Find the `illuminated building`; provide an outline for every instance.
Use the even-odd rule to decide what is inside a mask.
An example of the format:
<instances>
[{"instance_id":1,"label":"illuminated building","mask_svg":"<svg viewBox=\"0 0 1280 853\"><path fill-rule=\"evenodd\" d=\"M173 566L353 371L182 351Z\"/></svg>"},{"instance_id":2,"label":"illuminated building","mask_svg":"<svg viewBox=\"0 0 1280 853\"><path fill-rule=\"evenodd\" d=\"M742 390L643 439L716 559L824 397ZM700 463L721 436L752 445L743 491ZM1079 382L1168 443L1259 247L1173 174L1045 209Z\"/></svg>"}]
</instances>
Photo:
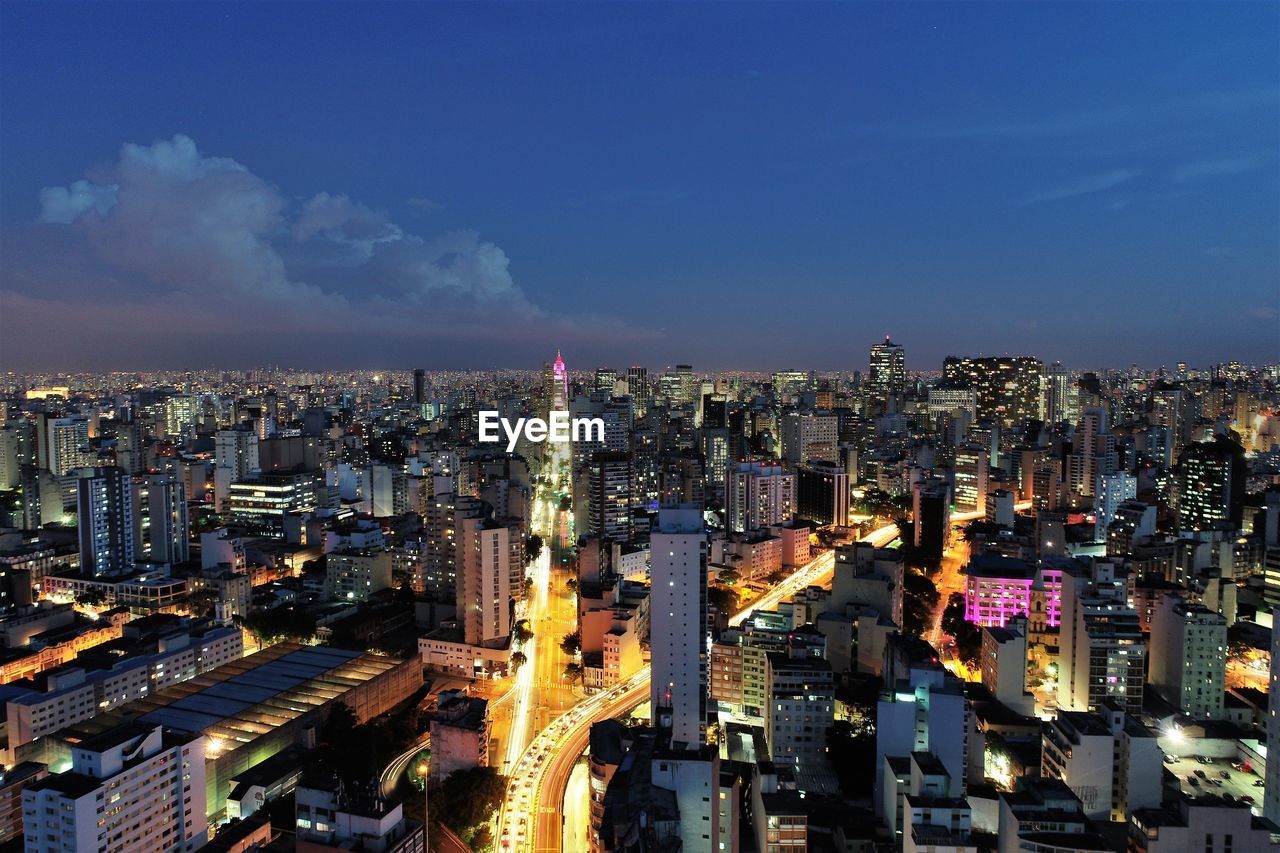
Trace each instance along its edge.
<instances>
[{"instance_id":1,"label":"illuminated building","mask_svg":"<svg viewBox=\"0 0 1280 853\"><path fill-rule=\"evenodd\" d=\"M838 417L828 413L807 413L791 412L782 421L782 458L792 465L800 465L816 460L836 460L838 447Z\"/></svg>"},{"instance_id":2,"label":"illuminated building","mask_svg":"<svg viewBox=\"0 0 1280 853\"><path fill-rule=\"evenodd\" d=\"M874 403L882 413L895 410L890 401L901 397L905 390L905 365L904 348L900 345L893 343L887 335L884 342L871 346L869 356L869 370L866 386L866 399L868 403Z\"/></svg>"},{"instance_id":3,"label":"illuminated building","mask_svg":"<svg viewBox=\"0 0 1280 853\"><path fill-rule=\"evenodd\" d=\"M651 395L646 367L640 366L632 366L627 369L626 378L628 394L632 399L634 412L637 419L642 419L647 416Z\"/></svg>"},{"instance_id":4,"label":"illuminated building","mask_svg":"<svg viewBox=\"0 0 1280 853\"><path fill-rule=\"evenodd\" d=\"M976 391L971 387L946 382L942 382L930 388L928 393L927 412L930 421L936 424L942 416L952 415L956 411L968 412L970 420L976 418L977 404Z\"/></svg>"},{"instance_id":5,"label":"illuminated building","mask_svg":"<svg viewBox=\"0 0 1280 853\"><path fill-rule=\"evenodd\" d=\"M990 456L987 448L971 444L964 444L955 451L954 474L955 484L954 488L955 508L962 512L974 512L985 513L986 501L990 472Z\"/></svg>"},{"instance_id":6,"label":"illuminated building","mask_svg":"<svg viewBox=\"0 0 1280 853\"><path fill-rule=\"evenodd\" d=\"M90 576L122 575L133 569L135 558L135 522L132 484L129 475L122 468L92 468L77 479L77 505L81 571Z\"/></svg>"},{"instance_id":7,"label":"illuminated building","mask_svg":"<svg viewBox=\"0 0 1280 853\"><path fill-rule=\"evenodd\" d=\"M1227 622L1223 616L1201 605L1189 603L1180 596L1166 594L1161 597L1151 618L1148 681L1165 699L1196 719L1221 719L1224 715L1225 691L1225 663L1227 652Z\"/></svg>"},{"instance_id":8,"label":"illuminated building","mask_svg":"<svg viewBox=\"0 0 1280 853\"><path fill-rule=\"evenodd\" d=\"M139 722L124 724L76 743L71 752L71 770L52 774L26 787L23 793L25 849L31 853L62 853L67 850L120 852L144 849L158 853L194 850L206 841L204 736Z\"/></svg>"},{"instance_id":9,"label":"illuminated building","mask_svg":"<svg viewBox=\"0 0 1280 853\"><path fill-rule=\"evenodd\" d=\"M670 739L674 749L698 750L706 740L707 674L707 545L701 506L680 505L660 508L657 526L651 537L651 706L655 729L670 731Z\"/></svg>"},{"instance_id":10,"label":"illuminated building","mask_svg":"<svg viewBox=\"0 0 1280 853\"><path fill-rule=\"evenodd\" d=\"M1046 369L1046 421L1051 424L1064 422L1073 423L1078 415L1078 399L1070 371L1059 362L1055 362Z\"/></svg>"},{"instance_id":11,"label":"illuminated building","mask_svg":"<svg viewBox=\"0 0 1280 853\"><path fill-rule=\"evenodd\" d=\"M1092 558L1087 562L1071 561L1062 575L1060 634L1060 672L1058 688L1058 707L1064 710L1093 711L1109 700L1117 702L1126 709L1135 711L1141 707L1147 649L1136 610L1128 604L1127 584L1112 562Z\"/></svg>"},{"instance_id":12,"label":"illuminated building","mask_svg":"<svg viewBox=\"0 0 1280 853\"><path fill-rule=\"evenodd\" d=\"M1032 592L1038 581L1045 591L1045 622L1050 627L1058 626L1060 617L1062 569L1045 565L1039 568L1023 560L989 554L973 556L965 569L965 620L982 627L1005 626L1013 618L1032 613Z\"/></svg>"},{"instance_id":13,"label":"illuminated building","mask_svg":"<svg viewBox=\"0 0 1280 853\"><path fill-rule=\"evenodd\" d=\"M1056 719L1043 726L1041 776L1064 782L1081 801L1085 815L1098 821L1125 821L1134 810L1160 806L1163 773L1163 754L1155 735L1127 711L1123 704L1109 699L1098 706L1097 714L1059 710Z\"/></svg>"},{"instance_id":14,"label":"illuminated building","mask_svg":"<svg viewBox=\"0 0 1280 853\"><path fill-rule=\"evenodd\" d=\"M78 468L91 464L88 449L89 440L87 419L78 417L67 417L54 420L47 425L48 437L47 468L56 477L66 476Z\"/></svg>"},{"instance_id":15,"label":"illuminated building","mask_svg":"<svg viewBox=\"0 0 1280 853\"><path fill-rule=\"evenodd\" d=\"M387 549L342 548L327 553L325 560L325 593L328 598L341 601L367 602L373 594L392 586L393 554Z\"/></svg>"},{"instance_id":16,"label":"illuminated building","mask_svg":"<svg viewBox=\"0 0 1280 853\"><path fill-rule=\"evenodd\" d=\"M1241 526L1247 469L1242 447L1230 437L1219 435L1214 440L1187 445L1179 459L1176 472L1178 524L1184 530L1228 529L1237 531Z\"/></svg>"},{"instance_id":17,"label":"illuminated building","mask_svg":"<svg viewBox=\"0 0 1280 853\"><path fill-rule=\"evenodd\" d=\"M627 541L631 538L632 476L630 453L622 452L596 452L588 466L589 487L587 532L603 540L616 541Z\"/></svg>"},{"instance_id":18,"label":"illuminated building","mask_svg":"<svg viewBox=\"0 0 1280 853\"><path fill-rule=\"evenodd\" d=\"M510 529L489 518L472 517L459 520L458 532L458 612L466 644L475 646L491 645L508 637L511 631L511 612Z\"/></svg>"},{"instance_id":19,"label":"illuminated building","mask_svg":"<svg viewBox=\"0 0 1280 853\"><path fill-rule=\"evenodd\" d=\"M800 465L796 471L796 515L820 525L835 525L842 526L848 524L850 493L849 476L843 467L819 459L807 465Z\"/></svg>"},{"instance_id":20,"label":"illuminated building","mask_svg":"<svg viewBox=\"0 0 1280 853\"><path fill-rule=\"evenodd\" d=\"M1265 724L1267 744L1280 744L1280 630L1273 630L1271 635L1270 662L1268 685L1268 709ZM1265 780L1263 816L1280 826L1280 761L1268 761L1265 768ZM1280 623L1280 608L1272 608L1273 626Z\"/></svg>"},{"instance_id":21,"label":"illuminated building","mask_svg":"<svg viewBox=\"0 0 1280 853\"><path fill-rule=\"evenodd\" d=\"M975 389L978 420L997 420L1003 428L1010 428L1020 425L1023 421L1040 418L1042 362L1035 357L947 357L944 361L944 379L950 383L964 385Z\"/></svg>"},{"instance_id":22,"label":"illuminated building","mask_svg":"<svg viewBox=\"0 0 1280 853\"><path fill-rule=\"evenodd\" d=\"M260 473L251 479L231 484L227 501L231 524L253 534L279 538L284 538L285 518L288 514L314 510L318 504L317 496L323 485L323 476L317 472L299 472L295 473Z\"/></svg>"},{"instance_id":23,"label":"illuminated building","mask_svg":"<svg viewBox=\"0 0 1280 853\"><path fill-rule=\"evenodd\" d=\"M771 525L784 524L791 520L795 511L795 475L787 472L780 464L763 461L742 461L731 467L727 475L726 492L726 524L728 531L743 532Z\"/></svg>"},{"instance_id":24,"label":"illuminated building","mask_svg":"<svg viewBox=\"0 0 1280 853\"><path fill-rule=\"evenodd\" d=\"M138 474L131 479L134 509L134 544L140 559L155 563L171 564L185 562L190 558L189 539L190 535L187 511L187 495L184 482L171 474Z\"/></svg>"}]
</instances>

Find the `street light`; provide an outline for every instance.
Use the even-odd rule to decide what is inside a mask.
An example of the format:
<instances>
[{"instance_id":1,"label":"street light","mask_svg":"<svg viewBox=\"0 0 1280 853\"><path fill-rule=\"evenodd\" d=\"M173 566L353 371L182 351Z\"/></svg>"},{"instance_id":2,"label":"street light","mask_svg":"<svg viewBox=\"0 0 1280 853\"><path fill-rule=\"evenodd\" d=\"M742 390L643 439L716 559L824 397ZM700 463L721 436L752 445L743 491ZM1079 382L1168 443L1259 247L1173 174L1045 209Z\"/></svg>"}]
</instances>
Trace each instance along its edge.
<instances>
[{"instance_id":1,"label":"street light","mask_svg":"<svg viewBox=\"0 0 1280 853\"><path fill-rule=\"evenodd\" d=\"M424 796L424 851L429 852L429 823L428 810L429 806L428 785L428 764L424 761L417 766L417 775L423 780Z\"/></svg>"}]
</instances>

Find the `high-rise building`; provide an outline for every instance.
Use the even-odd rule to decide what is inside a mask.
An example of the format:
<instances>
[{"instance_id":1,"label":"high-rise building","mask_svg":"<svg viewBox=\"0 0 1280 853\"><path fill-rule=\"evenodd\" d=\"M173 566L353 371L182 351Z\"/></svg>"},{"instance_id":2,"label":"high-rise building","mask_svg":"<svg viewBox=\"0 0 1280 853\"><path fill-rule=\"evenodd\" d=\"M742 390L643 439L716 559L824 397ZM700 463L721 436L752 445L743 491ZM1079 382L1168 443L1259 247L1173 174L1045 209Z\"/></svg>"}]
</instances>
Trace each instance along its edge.
<instances>
[{"instance_id":1,"label":"high-rise building","mask_svg":"<svg viewBox=\"0 0 1280 853\"><path fill-rule=\"evenodd\" d=\"M892 342L888 335L883 342L872 346L869 355L869 371L866 386L866 397L868 402L878 404L880 411L887 412L894 409L890 401L903 395L905 388L905 363L904 348L900 345Z\"/></svg>"},{"instance_id":2,"label":"high-rise building","mask_svg":"<svg viewBox=\"0 0 1280 853\"><path fill-rule=\"evenodd\" d=\"M1026 420L1039 419L1041 412L1041 376L1044 364L1037 358L1001 356L997 357L947 357L944 361L944 379L950 383L967 385L975 390L977 401L977 418L997 421L1003 428L1014 428Z\"/></svg>"},{"instance_id":3,"label":"high-rise building","mask_svg":"<svg viewBox=\"0 0 1280 853\"><path fill-rule=\"evenodd\" d=\"M122 468L111 467L87 470L77 481L77 505L81 571L90 576L125 574L133 569L135 560L135 524L132 483L129 476Z\"/></svg>"},{"instance_id":4,"label":"high-rise building","mask_svg":"<svg viewBox=\"0 0 1280 853\"><path fill-rule=\"evenodd\" d=\"M76 417L54 419L48 426L48 435L47 468L57 477L66 476L76 469L90 464L88 449L88 422L86 418Z\"/></svg>"},{"instance_id":5,"label":"high-rise building","mask_svg":"<svg viewBox=\"0 0 1280 853\"><path fill-rule=\"evenodd\" d=\"M591 534L603 540L623 542L631 538L632 481L631 456L625 452L596 452L589 463L588 528Z\"/></svg>"},{"instance_id":6,"label":"high-rise building","mask_svg":"<svg viewBox=\"0 0 1280 853\"><path fill-rule=\"evenodd\" d=\"M1225 693L1225 663L1227 652L1227 623L1224 617L1202 605L1188 603L1182 596L1166 595L1160 599L1151 620L1148 681L1166 700L1179 707L1182 712L1198 719L1220 719L1224 716Z\"/></svg>"},{"instance_id":7,"label":"high-rise building","mask_svg":"<svg viewBox=\"0 0 1280 853\"><path fill-rule=\"evenodd\" d=\"M1114 519L1121 504L1136 497L1137 478L1127 471L1098 475L1094 503L1095 525L1095 541L1105 542L1108 528Z\"/></svg>"},{"instance_id":8,"label":"high-rise building","mask_svg":"<svg viewBox=\"0 0 1280 853\"><path fill-rule=\"evenodd\" d=\"M930 421L936 425L940 417L953 414L958 411L967 412L970 422L976 418L977 405L976 392L972 387L945 382L941 382L929 389L928 396L927 411Z\"/></svg>"},{"instance_id":9,"label":"high-rise building","mask_svg":"<svg viewBox=\"0 0 1280 853\"><path fill-rule=\"evenodd\" d=\"M792 465L801 465L817 459L832 461L837 460L838 440L838 417L829 413L809 413L791 412L782 421L782 457Z\"/></svg>"},{"instance_id":10,"label":"high-rise building","mask_svg":"<svg viewBox=\"0 0 1280 853\"><path fill-rule=\"evenodd\" d=\"M594 383L594 390L609 396L612 396L615 392L615 387L619 377L617 370L609 368L599 368L595 370Z\"/></svg>"},{"instance_id":11,"label":"high-rise building","mask_svg":"<svg viewBox=\"0 0 1280 853\"><path fill-rule=\"evenodd\" d=\"M1231 437L1220 435L1209 441L1193 443L1184 449L1177 466L1177 506L1179 527L1186 530L1226 529L1239 530L1242 522L1247 467L1242 446Z\"/></svg>"},{"instance_id":12,"label":"high-rise building","mask_svg":"<svg viewBox=\"0 0 1280 853\"><path fill-rule=\"evenodd\" d=\"M669 731L673 749L696 750L705 745L707 701L707 544L701 506L684 504L659 509L657 526L651 536L651 706L655 728Z\"/></svg>"},{"instance_id":13,"label":"high-rise building","mask_svg":"<svg viewBox=\"0 0 1280 853\"><path fill-rule=\"evenodd\" d=\"M763 461L745 461L736 463L728 473L726 487L726 526L732 532L744 532L790 521L795 512L795 475L787 472L780 464Z\"/></svg>"},{"instance_id":14,"label":"high-rise building","mask_svg":"<svg viewBox=\"0 0 1280 853\"><path fill-rule=\"evenodd\" d=\"M1147 647L1136 610L1128 604L1127 582L1117 573L1115 564L1100 559L1069 564L1062 576L1060 630L1060 668L1058 688L1058 706L1062 710L1093 711L1109 699L1131 712L1141 708Z\"/></svg>"},{"instance_id":15,"label":"high-rise building","mask_svg":"<svg viewBox=\"0 0 1280 853\"><path fill-rule=\"evenodd\" d=\"M1268 744L1280 744L1280 630L1272 630L1271 637L1271 650L1269 675L1268 708L1265 729ZM1264 803L1263 816L1273 823L1280 825L1280 761L1266 763L1265 772ZM1272 615L1273 625L1280 625L1280 608L1273 608Z\"/></svg>"},{"instance_id":16,"label":"high-rise building","mask_svg":"<svg viewBox=\"0 0 1280 853\"><path fill-rule=\"evenodd\" d=\"M1055 362L1047 368L1046 383L1046 422L1053 424L1064 422L1074 423L1078 414L1078 399L1070 371L1059 362Z\"/></svg>"},{"instance_id":17,"label":"high-rise building","mask_svg":"<svg viewBox=\"0 0 1280 853\"><path fill-rule=\"evenodd\" d=\"M835 698L833 673L830 664L823 658L810 655L796 655L774 652L766 655L766 684L768 712L765 717L767 743L772 761L776 764L793 767L797 774L810 775L827 771L826 744L828 731L834 723Z\"/></svg>"},{"instance_id":18,"label":"high-rise building","mask_svg":"<svg viewBox=\"0 0 1280 853\"><path fill-rule=\"evenodd\" d=\"M990 473L990 457L988 448L970 444L964 444L955 451L954 477L955 481L954 492L956 510L963 512L985 512Z\"/></svg>"},{"instance_id":19,"label":"high-rise building","mask_svg":"<svg viewBox=\"0 0 1280 853\"><path fill-rule=\"evenodd\" d=\"M810 464L798 466L796 470L796 515L822 525L834 525L841 526L848 525L850 492L849 475L842 466L816 459Z\"/></svg>"},{"instance_id":20,"label":"high-rise building","mask_svg":"<svg viewBox=\"0 0 1280 853\"><path fill-rule=\"evenodd\" d=\"M416 368L413 372L413 399L414 403L420 405L426 401L426 377L425 370L421 368Z\"/></svg>"},{"instance_id":21,"label":"high-rise building","mask_svg":"<svg viewBox=\"0 0 1280 853\"><path fill-rule=\"evenodd\" d=\"M628 368L626 375L627 391L633 402L633 410L637 419L641 419L647 416L651 394L646 367L636 365Z\"/></svg>"},{"instance_id":22,"label":"high-rise building","mask_svg":"<svg viewBox=\"0 0 1280 853\"><path fill-rule=\"evenodd\" d=\"M1075 493L1084 496L1095 496L1099 487L1099 479L1116 472L1118 465L1115 435L1110 431L1107 411L1099 407L1090 407L1085 409L1077 426L1073 442L1073 452L1068 459L1068 484Z\"/></svg>"},{"instance_id":23,"label":"high-rise building","mask_svg":"<svg viewBox=\"0 0 1280 853\"><path fill-rule=\"evenodd\" d=\"M187 507L186 489L183 480L170 473L136 474L132 479L134 522L134 546L137 557L150 562L171 564L185 562L190 558L189 540L190 534Z\"/></svg>"},{"instance_id":24,"label":"high-rise building","mask_svg":"<svg viewBox=\"0 0 1280 853\"><path fill-rule=\"evenodd\" d=\"M47 776L23 790L25 849L31 853L63 853L70 850L115 853L146 850L161 853L194 851L207 840L204 736L168 730L156 725L137 722L123 724L74 745L71 770Z\"/></svg>"},{"instance_id":25,"label":"high-rise building","mask_svg":"<svg viewBox=\"0 0 1280 853\"><path fill-rule=\"evenodd\" d=\"M511 588L509 528L487 518L467 518L460 521L458 593L457 605L464 630L464 641L470 645L484 645L506 638L511 632L512 592Z\"/></svg>"}]
</instances>

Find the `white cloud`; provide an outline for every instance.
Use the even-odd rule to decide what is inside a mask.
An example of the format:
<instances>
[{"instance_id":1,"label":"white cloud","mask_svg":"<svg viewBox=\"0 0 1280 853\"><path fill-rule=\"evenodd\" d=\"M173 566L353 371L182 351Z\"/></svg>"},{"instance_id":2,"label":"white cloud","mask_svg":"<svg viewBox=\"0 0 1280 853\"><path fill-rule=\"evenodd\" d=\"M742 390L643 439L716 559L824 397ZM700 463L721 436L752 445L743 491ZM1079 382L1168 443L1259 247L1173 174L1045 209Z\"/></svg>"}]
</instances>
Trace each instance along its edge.
<instances>
[{"instance_id":1,"label":"white cloud","mask_svg":"<svg viewBox=\"0 0 1280 853\"><path fill-rule=\"evenodd\" d=\"M46 187L41 190L40 195L41 210L37 220L41 223L69 224L88 211L93 210L100 216L104 215L116 204L118 185L95 185L86 180L79 180L67 187Z\"/></svg>"},{"instance_id":2,"label":"white cloud","mask_svg":"<svg viewBox=\"0 0 1280 853\"><path fill-rule=\"evenodd\" d=\"M1070 183L1056 187L1029 197L1025 202L1029 204L1049 202L1089 194L1106 190L1133 179L1139 173L1129 169L1117 169L1108 172L1084 177Z\"/></svg>"}]
</instances>

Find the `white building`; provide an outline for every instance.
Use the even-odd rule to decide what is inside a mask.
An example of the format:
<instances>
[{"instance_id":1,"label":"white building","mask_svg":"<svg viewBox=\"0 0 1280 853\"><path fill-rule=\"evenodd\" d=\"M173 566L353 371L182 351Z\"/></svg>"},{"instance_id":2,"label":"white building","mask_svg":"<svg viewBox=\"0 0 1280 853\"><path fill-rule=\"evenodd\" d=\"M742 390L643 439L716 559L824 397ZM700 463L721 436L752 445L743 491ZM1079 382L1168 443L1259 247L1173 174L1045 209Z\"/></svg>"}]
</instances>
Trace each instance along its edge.
<instances>
[{"instance_id":1,"label":"white building","mask_svg":"<svg viewBox=\"0 0 1280 853\"><path fill-rule=\"evenodd\" d=\"M141 723L127 723L76 744L72 750L72 769L48 776L23 790L25 849L28 853L64 853L71 850L110 853L129 851L192 851L203 845L207 838L204 736L180 733Z\"/></svg>"},{"instance_id":2,"label":"white building","mask_svg":"<svg viewBox=\"0 0 1280 853\"><path fill-rule=\"evenodd\" d=\"M758 461L739 462L729 470L726 485L726 526L729 531L744 532L771 525L784 524L790 521L795 511L795 476L784 469L780 464Z\"/></svg>"},{"instance_id":3,"label":"white building","mask_svg":"<svg viewBox=\"0 0 1280 853\"><path fill-rule=\"evenodd\" d=\"M1135 809L1156 807L1161 803L1162 754L1157 738L1136 719L1114 704L1107 704L1096 714L1060 711L1056 719L1043 727L1041 775L1064 782L1080 800L1086 816L1101 821L1126 821Z\"/></svg>"},{"instance_id":4,"label":"white building","mask_svg":"<svg viewBox=\"0 0 1280 853\"><path fill-rule=\"evenodd\" d=\"M838 459L838 420L836 416L828 413L805 413L791 412L782 421L782 454L785 461L793 465L799 465L818 459L832 461Z\"/></svg>"},{"instance_id":5,"label":"white building","mask_svg":"<svg viewBox=\"0 0 1280 853\"><path fill-rule=\"evenodd\" d=\"M122 468L110 467L89 469L76 481L81 572L89 576L125 574L133 569L135 560L134 511L132 485L128 474Z\"/></svg>"},{"instance_id":6,"label":"white building","mask_svg":"<svg viewBox=\"0 0 1280 853\"><path fill-rule=\"evenodd\" d=\"M511 616L510 529L487 518L468 518L461 521L458 548L458 608L466 642L472 645L490 644L508 636L511 631Z\"/></svg>"},{"instance_id":7,"label":"white building","mask_svg":"<svg viewBox=\"0 0 1280 853\"><path fill-rule=\"evenodd\" d=\"M1227 652L1227 623L1224 617L1202 605L1189 603L1178 595L1164 595L1160 599L1152 616L1149 650L1149 684L1185 713L1198 719L1221 719L1224 715L1225 693L1225 663Z\"/></svg>"},{"instance_id":8,"label":"white building","mask_svg":"<svg viewBox=\"0 0 1280 853\"><path fill-rule=\"evenodd\" d=\"M707 696L707 544L701 508L693 504L659 509L657 529L651 534L651 706L655 729L670 729L673 747L680 749L698 749L705 743Z\"/></svg>"},{"instance_id":9,"label":"white building","mask_svg":"<svg viewBox=\"0 0 1280 853\"><path fill-rule=\"evenodd\" d=\"M1280 608L1272 609L1273 627L1271 638L1271 649L1268 700L1268 714L1266 720L1266 735L1268 744L1280 744L1280 630L1276 630L1274 626L1280 624ZM1266 818L1280 825L1280 760L1268 760L1265 766L1264 808L1263 813Z\"/></svg>"}]
</instances>

